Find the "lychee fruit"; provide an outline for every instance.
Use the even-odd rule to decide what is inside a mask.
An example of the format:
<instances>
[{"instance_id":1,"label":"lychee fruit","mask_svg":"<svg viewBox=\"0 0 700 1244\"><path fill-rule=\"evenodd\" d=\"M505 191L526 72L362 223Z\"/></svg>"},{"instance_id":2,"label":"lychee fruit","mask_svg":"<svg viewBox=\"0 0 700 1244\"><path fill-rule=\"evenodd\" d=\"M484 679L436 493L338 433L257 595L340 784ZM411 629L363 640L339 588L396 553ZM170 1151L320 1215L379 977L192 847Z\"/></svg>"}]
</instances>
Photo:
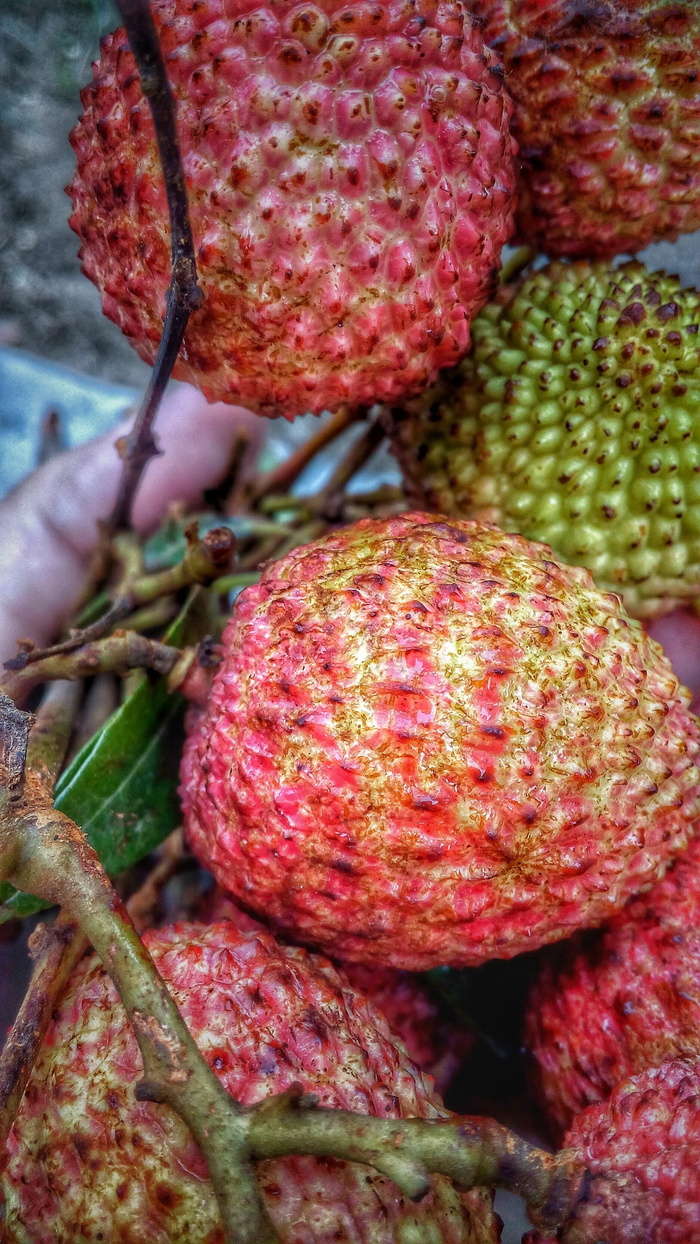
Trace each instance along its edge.
<instances>
[{"instance_id":1,"label":"lychee fruit","mask_svg":"<svg viewBox=\"0 0 700 1244\"><path fill-rule=\"evenodd\" d=\"M700 1060L700 840L694 839L686 852L649 892L631 900L601 935L575 940L545 959L528 1000L524 1040L533 1057L545 1107L555 1126L564 1129L580 1109L605 1099L619 1080L678 1056Z\"/></svg>"},{"instance_id":2,"label":"lychee fruit","mask_svg":"<svg viewBox=\"0 0 700 1244\"><path fill-rule=\"evenodd\" d=\"M513 132L518 142L521 168L516 219L517 238L552 256L603 257L638 251L650 243L700 229L700 9L695 0L471 0L470 8L485 21L484 40L503 57L507 87L514 100Z\"/></svg>"},{"instance_id":3,"label":"lychee fruit","mask_svg":"<svg viewBox=\"0 0 700 1244\"><path fill-rule=\"evenodd\" d=\"M586 571L559 565L547 548L479 523L411 512L392 518L363 520L266 564L260 582L240 594L228 625L208 707L193 718L180 772L184 817L191 847L225 889L284 929L341 959L414 970L510 957L607 919L632 894L654 882L684 845L700 812L699 730L662 650L622 613L618 598L598 592Z\"/></svg>"},{"instance_id":4,"label":"lychee fruit","mask_svg":"<svg viewBox=\"0 0 700 1244\"><path fill-rule=\"evenodd\" d=\"M586 566L603 589L619 592L629 613L649 619L700 595L700 293L633 260L623 265L552 262L508 287L472 324L474 353L420 397L393 413L394 446L410 489L422 502L443 512L482 519L549 544L564 561Z\"/></svg>"},{"instance_id":5,"label":"lychee fruit","mask_svg":"<svg viewBox=\"0 0 700 1244\"><path fill-rule=\"evenodd\" d=\"M339 965L353 987L362 992L387 1019L391 1031L401 1038L411 1059L419 1069L433 1078L437 1092L443 1097L460 1067L475 1045L475 1035L473 1030L457 1024L445 1013L438 1000L419 974L356 963L344 963Z\"/></svg>"},{"instance_id":6,"label":"lychee fruit","mask_svg":"<svg viewBox=\"0 0 700 1244\"><path fill-rule=\"evenodd\" d=\"M397 0L349 5L346 1L154 0L152 7L175 100L203 305L191 318L175 375L200 387L208 398L241 403L269 416L369 404L417 392L466 353L470 320L489 297L512 222L516 164L509 125L511 108L497 58L484 47L480 31L460 0ZM168 215L151 119L123 28L104 40L92 82L82 93L83 114L71 137L78 167L69 189L84 271L99 286L105 313L118 324L145 360L152 363L160 338L170 271Z\"/></svg>"},{"instance_id":7,"label":"lychee fruit","mask_svg":"<svg viewBox=\"0 0 700 1244\"><path fill-rule=\"evenodd\" d=\"M433 1078L437 1092L443 1096L464 1060L474 1047L475 1037L473 1029L453 1022L436 995L421 975L388 968L351 963L336 963L339 972L380 1011L387 1021L393 1034L401 1039L411 1059L419 1069ZM223 919L233 920L239 930L248 931L265 928L260 922L236 905L228 894L216 885L200 905L201 919L210 922Z\"/></svg>"},{"instance_id":8,"label":"lychee fruit","mask_svg":"<svg viewBox=\"0 0 700 1244\"><path fill-rule=\"evenodd\" d=\"M677 1059L620 1082L606 1103L590 1107L577 1117L565 1139L566 1146L575 1150L589 1169L588 1186L573 1215L554 1237L531 1233L525 1239L533 1244L613 1244L696 1244L699 1237L700 1211L700 1069L697 1064Z\"/></svg>"},{"instance_id":9,"label":"lychee fruit","mask_svg":"<svg viewBox=\"0 0 700 1244\"><path fill-rule=\"evenodd\" d=\"M92 956L79 966L53 1018L9 1139L9 1162L0 1185L6 1201L5 1239L16 1244L73 1244L76 1239L107 1244L159 1241L216 1244L223 1241L215 1199L200 1152L180 1119L166 1107L138 1101L133 1093L142 1071L139 1050L114 986ZM443 1109L403 1050L393 1043L383 1017L343 981L328 962L296 948L278 946L265 931L243 933L226 920L213 926L177 925L146 934L146 942L206 1060L232 1095L249 1106L298 1082L325 1104L384 1117L446 1117ZM264 1162L258 1167L262 1196L283 1244L334 1244L341 1239L386 1244L434 1240L436 1244L495 1244L498 1234L490 1193L479 1189L461 1197L445 1177L434 1177L431 1194L420 1204L409 1203L392 1182L359 1165L296 1157Z\"/></svg>"}]
</instances>

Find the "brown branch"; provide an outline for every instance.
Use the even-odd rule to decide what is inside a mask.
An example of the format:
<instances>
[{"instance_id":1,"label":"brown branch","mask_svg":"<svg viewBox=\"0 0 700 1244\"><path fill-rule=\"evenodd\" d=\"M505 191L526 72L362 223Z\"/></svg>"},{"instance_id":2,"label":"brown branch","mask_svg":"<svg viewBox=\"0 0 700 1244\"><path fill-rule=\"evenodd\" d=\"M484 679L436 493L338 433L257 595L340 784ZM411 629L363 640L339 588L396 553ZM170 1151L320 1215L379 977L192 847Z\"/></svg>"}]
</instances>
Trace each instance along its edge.
<instances>
[{"instance_id":1,"label":"brown branch","mask_svg":"<svg viewBox=\"0 0 700 1244\"><path fill-rule=\"evenodd\" d=\"M430 1191L430 1174L445 1174L462 1190L483 1186L502 1188L522 1194L534 1219L543 1230L554 1230L569 1217L585 1190L586 1168L572 1149L553 1155L540 1150L490 1118L452 1116L440 1121L420 1119L387 1120L318 1106L315 1098L296 1084L288 1092L266 1100L250 1112L248 1139L252 1156L259 1160L302 1154L365 1163L394 1181L406 1196L419 1201Z\"/></svg>"},{"instance_id":2,"label":"brown branch","mask_svg":"<svg viewBox=\"0 0 700 1244\"><path fill-rule=\"evenodd\" d=\"M179 869L186 856L182 827L173 831L159 846L155 864L138 890L128 898L126 905L130 916L138 932L142 932L153 925L156 912L159 906L163 888Z\"/></svg>"},{"instance_id":3,"label":"brown branch","mask_svg":"<svg viewBox=\"0 0 700 1244\"><path fill-rule=\"evenodd\" d=\"M37 467L42 465L62 452L66 447L62 429L60 411L53 407L48 407L40 425L39 441L36 460Z\"/></svg>"},{"instance_id":4,"label":"brown branch","mask_svg":"<svg viewBox=\"0 0 700 1244\"><path fill-rule=\"evenodd\" d=\"M96 733L105 723L118 706L119 701L117 680L111 674L99 674L93 679L85 697L75 729L68 757L69 762Z\"/></svg>"},{"instance_id":5,"label":"brown branch","mask_svg":"<svg viewBox=\"0 0 700 1244\"><path fill-rule=\"evenodd\" d=\"M0 878L63 909L92 944L118 990L140 1048L148 1088L140 1096L166 1102L182 1117L204 1155L220 1208L226 1244L279 1244L264 1208L253 1169L247 1155L243 1109L228 1094L200 1054L174 1002L92 848L74 822L49 804L44 787L28 773L21 798L0 800ZM7 700L0 705L0 734L14 739L12 755L26 754L29 720L17 721Z\"/></svg>"},{"instance_id":6,"label":"brown branch","mask_svg":"<svg viewBox=\"0 0 700 1244\"><path fill-rule=\"evenodd\" d=\"M296 511L297 521L301 518L311 518L320 515L330 522L337 521L345 501L350 500L344 493L347 484L372 455L386 437L381 418L375 418L360 437L350 447L335 469L331 477L318 493L311 495L290 495L282 496L269 493L260 498L261 509L272 512L288 509Z\"/></svg>"},{"instance_id":7,"label":"brown branch","mask_svg":"<svg viewBox=\"0 0 700 1244\"><path fill-rule=\"evenodd\" d=\"M32 715L20 710L7 695L0 691L0 813L6 800L12 801L19 798L23 791L25 775L29 730L34 720Z\"/></svg>"},{"instance_id":8,"label":"brown branch","mask_svg":"<svg viewBox=\"0 0 700 1244\"><path fill-rule=\"evenodd\" d=\"M60 915L50 929L41 923L30 937L29 948L36 965L23 1003L0 1056L0 1174L7 1159L6 1142L53 1011L75 966L87 947L87 942L72 920Z\"/></svg>"},{"instance_id":9,"label":"brown branch","mask_svg":"<svg viewBox=\"0 0 700 1244\"><path fill-rule=\"evenodd\" d=\"M152 430L159 407L183 340L190 314L202 304L203 294L198 284L193 240L188 210L186 186L177 138L175 102L168 82L157 33L147 0L116 0L138 68L142 90L149 103L153 119L168 203L171 239L171 282L166 298L166 314L162 336L150 383L133 427L123 444L123 466L118 495L110 520L110 527L117 530L128 525L133 500L146 465L159 451Z\"/></svg>"},{"instance_id":10,"label":"brown branch","mask_svg":"<svg viewBox=\"0 0 700 1244\"><path fill-rule=\"evenodd\" d=\"M349 481L360 469L376 450L385 438L385 432L380 420L376 418L370 424L364 434L355 441L336 468L328 482L314 499L307 499L317 510L332 520L337 518L342 501L342 494Z\"/></svg>"},{"instance_id":11,"label":"brown branch","mask_svg":"<svg viewBox=\"0 0 700 1244\"><path fill-rule=\"evenodd\" d=\"M317 453L355 422L364 416L364 412L342 406L323 427L278 466L265 474L252 481L247 498L248 503L252 508L265 495L288 491Z\"/></svg>"},{"instance_id":12,"label":"brown branch","mask_svg":"<svg viewBox=\"0 0 700 1244\"><path fill-rule=\"evenodd\" d=\"M98 620L82 629L72 631L67 639L45 648L23 647L19 655L4 663L4 669L10 673L23 671L27 666L40 664L51 658L69 654L100 640L121 622L125 621L136 607L143 606L190 586L209 584L230 570L235 556L236 540L232 531L227 527L212 528L203 538L199 538L197 524L193 523L184 532L188 545L182 561L158 573L140 575L140 550L136 563L133 546L122 537L116 537L115 544L127 571L116 589L112 604Z\"/></svg>"},{"instance_id":13,"label":"brown branch","mask_svg":"<svg viewBox=\"0 0 700 1244\"><path fill-rule=\"evenodd\" d=\"M182 650L145 637L134 631L118 630L108 637L85 645L74 652L47 656L18 670L9 669L0 680L0 690L14 700L23 697L34 687L46 681L62 679L71 680L107 672L121 673L130 669L151 669L158 673L169 674L182 655Z\"/></svg>"},{"instance_id":14,"label":"brown branch","mask_svg":"<svg viewBox=\"0 0 700 1244\"><path fill-rule=\"evenodd\" d=\"M27 767L45 783L48 794L52 791L66 755L83 689L78 681L58 681L47 686L30 732L26 761Z\"/></svg>"}]
</instances>

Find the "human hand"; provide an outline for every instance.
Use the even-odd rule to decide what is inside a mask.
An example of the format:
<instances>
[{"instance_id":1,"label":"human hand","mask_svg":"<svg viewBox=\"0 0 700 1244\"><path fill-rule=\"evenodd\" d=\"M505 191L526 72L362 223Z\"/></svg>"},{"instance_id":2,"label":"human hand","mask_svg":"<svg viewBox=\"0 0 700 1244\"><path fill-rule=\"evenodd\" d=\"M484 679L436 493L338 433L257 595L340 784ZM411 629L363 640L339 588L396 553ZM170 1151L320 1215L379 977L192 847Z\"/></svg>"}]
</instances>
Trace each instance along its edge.
<instances>
[{"instance_id":1,"label":"human hand","mask_svg":"<svg viewBox=\"0 0 700 1244\"><path fill-rule=\"evenodd\" d=\"M115 502L122 465L113 444L129 428L127 422L95 440L50 460L0 501L0 662L15 654L19 636L44 645L52 639L79 599L89 555L98 540L98 520L108 517ZM219 403L210 406L196 389L180 384L166 396L157 419L156 436L163 453L148 465L134 506L134 522L139 531L153 530L172 500L195 504L204 489L215 486L224 475L236 435L247 429L257 442L264 431L263 420L244 409Z\"/></svg>"}]
</instances>

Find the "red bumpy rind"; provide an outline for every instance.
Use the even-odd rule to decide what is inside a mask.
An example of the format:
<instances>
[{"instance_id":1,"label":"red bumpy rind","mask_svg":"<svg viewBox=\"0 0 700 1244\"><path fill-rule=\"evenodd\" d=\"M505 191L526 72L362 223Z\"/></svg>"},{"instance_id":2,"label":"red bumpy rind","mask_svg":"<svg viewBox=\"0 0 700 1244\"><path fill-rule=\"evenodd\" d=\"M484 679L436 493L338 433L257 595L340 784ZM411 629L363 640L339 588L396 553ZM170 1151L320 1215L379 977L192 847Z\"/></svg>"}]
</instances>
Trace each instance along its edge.
<instances>
[{"instance_id":1,"label":"red bumpy rind","mask_svg":"<svg viewBox=\"0 0 700 1244\"><path fill-rule=\"evenodd\" d=\"M574 1115L588 1105L605 1099L620 1079L679 1056L700 1060L700 841L695 839L682 857L649 892L630 901L601 936L563 946L545 962L529 998L524 1039L535 1060L537 1077L548 1114L556 1127L566 1129Z\"/></svg>"},{"instance_id":2,"label":"red bumpy rind","mask_svg":"<svg viewBox=\"0 0 700 1244\"><path fill-rule=\"evenodd\" d=\"M364 520L272 562L236 603L208 708L192 722L180 776L188 840L222 885L246 905L338 958L414 970L508 957L608 919L631 895L660 878L671 858L685 847L700 809L698 726L660 647L624 616L617 597L599 592L585 570L559 565L547 548L475 522L411 513L386 520Z\"/></svg>"},{"instance_id":3,"label":"red bumpy rind","mask_svg":"<svg viewBox=\"0 0 700 1244\"><path fill-rule=\"evenodd\" d=\"M152 7L176 104L203 305L191 318L175 375L200 387L208 398L237 402L270 416L392 400L419 391L468 350L470 320L492 294L504 242L510 237L516 176L509 104L498 62L460 0L397 0L349 5L345 0L254 2L250 0L154 0ZM122 28L104 40L92 83L82 93L84 112L71 137L78 161L70 192L84 272L99 286L105 310L149 363L160 340L170 270L168 217L151 118Z\"/></svg>"},{"instance_id":4,"label":"red bumpy rind","mask_svg":"<svg viewBox=\"0 0 700 1244\"><path fill-rule=\"evenodd\" d=\"M574 1215L556 1237L559 1244L694 1244L700 1236L700 1069L696 1063L676 1059L619 1083L606 1103L590 1107L577 1117L563 1142L579 1153L590 1173L584 1196ZM555 1239L534 1233L525 1237L529 1244L555 1244Z\"/></svg>"},{"instance_id":5,"label":"red bumpy rind","mask_svg":"<svg viewBox=\"0 0 700 1244\"><path fill-rule=\"evenodd\" d=\"M516 215L517 238L553 256L606 257L625 252L634 253L651 243L700 229L700 6L693 0L472 0L472 8L484 21L485 41L504 58L507 86L514 100L513 130L522 164Z\"/></svg>"}]
</instances>

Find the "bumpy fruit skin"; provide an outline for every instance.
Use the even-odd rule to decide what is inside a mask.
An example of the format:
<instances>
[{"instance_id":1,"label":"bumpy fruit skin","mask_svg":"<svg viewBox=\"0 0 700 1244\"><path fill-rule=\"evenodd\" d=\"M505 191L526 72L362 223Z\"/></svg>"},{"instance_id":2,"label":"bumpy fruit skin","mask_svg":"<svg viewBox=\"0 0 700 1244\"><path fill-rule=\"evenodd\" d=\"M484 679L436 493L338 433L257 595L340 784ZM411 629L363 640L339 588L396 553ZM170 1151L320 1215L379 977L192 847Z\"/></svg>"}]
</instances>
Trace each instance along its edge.
<instances>
[{"instance_id":1,"label":"bumpy fruit skin","mask_svg":"<svg viewBox=\"0 0 700 1244\"><path fill-rule=\"evenodd\" d=\"M677 1059L621 1082L607 1103L589 1108L577 1117L564 1142L576 1150L587 1165L592 1176L584 1199L556 1239L561 1244L697 1244L700 1228L700 1071L697 1064ZM536 1232L524 1237L531 1244L555 1244L554 1237L543 1237Z\"/></svg>"},{"instance_id":2,"label":"bumpy fruit skin","mask_svg":"<svg viewBox=\"0 0 700 1244\"><path fill-rule=\"evenodd\" d=\"M208 708L193 720L182 760L181 789L188 841L219 882L247 906L341 959L419 970L443 964L468 965L519 953L606 919L631 895L653 882L685 844L700 809L698 728L662 650L621 612L617 598L599 593L584 570L558 565L548 549L480 524L417 513L356 523L267 565L259 583L241 593L224 636L224 658L216 674Z\"/></svg>"},{"instance_id":3,"label":"bumpy fruit skin","mask_svg":"<svg viewBox=\"0 0 700 1244\"><path fill-rule=\"evenodd\" d=\"M651 243L700 228L700 10L695 0L471 0L471 8L485 21L485 41L503 57L507 86L514 100L513 130L522 163L516 217L517 238L552 256L603 257L637 251Z\"/></svg>"},{"instance_id":4,"label":"bumpy fruit skin","mask_svg":"<svg viewBox=\"0 0 700 1244\"><path fill-rule=\"evenodd\" d=\"M208 398L239 402L269 416L323 410L344 403L364 405L418 391L464 354L469 344L469 320L490 296L504 243L511 233L515 180L514 146L509 130L510 107L497 58L487 50L463 0L392 0L384 5L346 1L154 0L152 7L178 109L178 131L186 176L203 306L191 319L175 375L200 387ZM161 333L170 263L168 219L152 123L122 28L104 41L92 83L82 93L84 112L71 138L78 160L70 191L84 270L102 292L103 308L147 361L153 361Z\"/></svg>"},{"instance_id":5,"label":"bumpy fruit skin","mask_svg":"<svg viewBox=\"0 0 700 1244\"><path fill-rule=\"evenodd\" d=\"M222 1243L216 1205L201 1155L181 1121L167 1108L135 1101L134 1088L142 1072L138 1048L114 988L93 958L80 965L51 1025L10 1137L10 1160L1 1185L7 1200L7 1238L14 1244L71 1244L76 1240L109 1244ZM403 1051L394 1045L383 1017L341 979L329 963L296 948L281 948L266 931L242 932L226 921L211 926L177 925L147 934L145 939L204 1056L232 1095L250 1105L299 1081L324 1104L387 1117L442 1117L445 1113ZM265 1162L259 1168L262 1193L283 1244L335 1244L339 1240L392 1244L495 1244L498 1234L489 1194L479 1190L461 1198L445 1178L438 1177L426 1202L409 1204L392 1183L359 1166L299 1157Z\"/></svg>"},{"instance_id":6,"label":"bumpy fruit skin","mask_svg":"<svg viewBox=\"0 0 700 1244\"><path fill-rule=\"evenodd\" d=\"M555 1124L564 1129L579 1110L606 1098L618 1080L678 1056L700 1060L700 841L696 838L665 876L648 893L631 900L600 937L584 939L562 947L545 962L529 997L524 1040L534 1057L547 1111Z\"/></svg>"},{"instance_id":7,"label":"bumpy fruit skin","mask_svg":"<svg viewBox=\"0 0 700 1244\"><path fill-rule=\"evenodd\" d=\"M434 1079L437 1092L444 1095L461 1064L474 1047L475 1039L473 1032L455 1024L444 1014L437 1000L418 975L393 969L349 963L339 965L353 987L364 993L386 1018L391 1030L401 1038L413 1062L424 1072Z\"/></svg>"},{"instance_id":8,"label":"bumpy fruit skin","mask_svg":"<svg viewBox=\"0 0 700 1244\"><path fill-rule=\"evenodd\" d=\"M433 1078L437 1092L443 1096L464 1059L474 1047L475 1039L473 1032L450 1021L437 999L419 975L394 969L350 963L337 963L337 970L382 1013L394 1035L401 1039L412 1061L420 1070ZM242 932L263 928L259 921L240 909L220 887L216 886L201 905L201 919L209 922L230 918Z\"/></svg>"},{"instance_id":9,"label":"bumpy fruit skin","mask_svg":"<svg viewBox=\"0 0 700 1244\"><path fill-rule=\"evenodd\" d=\"M472 325L474 353L423 395L393 413L394 445L411 492L439 511L491 521L530 538L547 542L564 561L587 566L602 589L619 592L629 613L650 619L700 595L700 294L680 287L678 280L633 261L617 269L609 263L554 262L525 276L484 311Z\"/></svg>"}]
</instances>

